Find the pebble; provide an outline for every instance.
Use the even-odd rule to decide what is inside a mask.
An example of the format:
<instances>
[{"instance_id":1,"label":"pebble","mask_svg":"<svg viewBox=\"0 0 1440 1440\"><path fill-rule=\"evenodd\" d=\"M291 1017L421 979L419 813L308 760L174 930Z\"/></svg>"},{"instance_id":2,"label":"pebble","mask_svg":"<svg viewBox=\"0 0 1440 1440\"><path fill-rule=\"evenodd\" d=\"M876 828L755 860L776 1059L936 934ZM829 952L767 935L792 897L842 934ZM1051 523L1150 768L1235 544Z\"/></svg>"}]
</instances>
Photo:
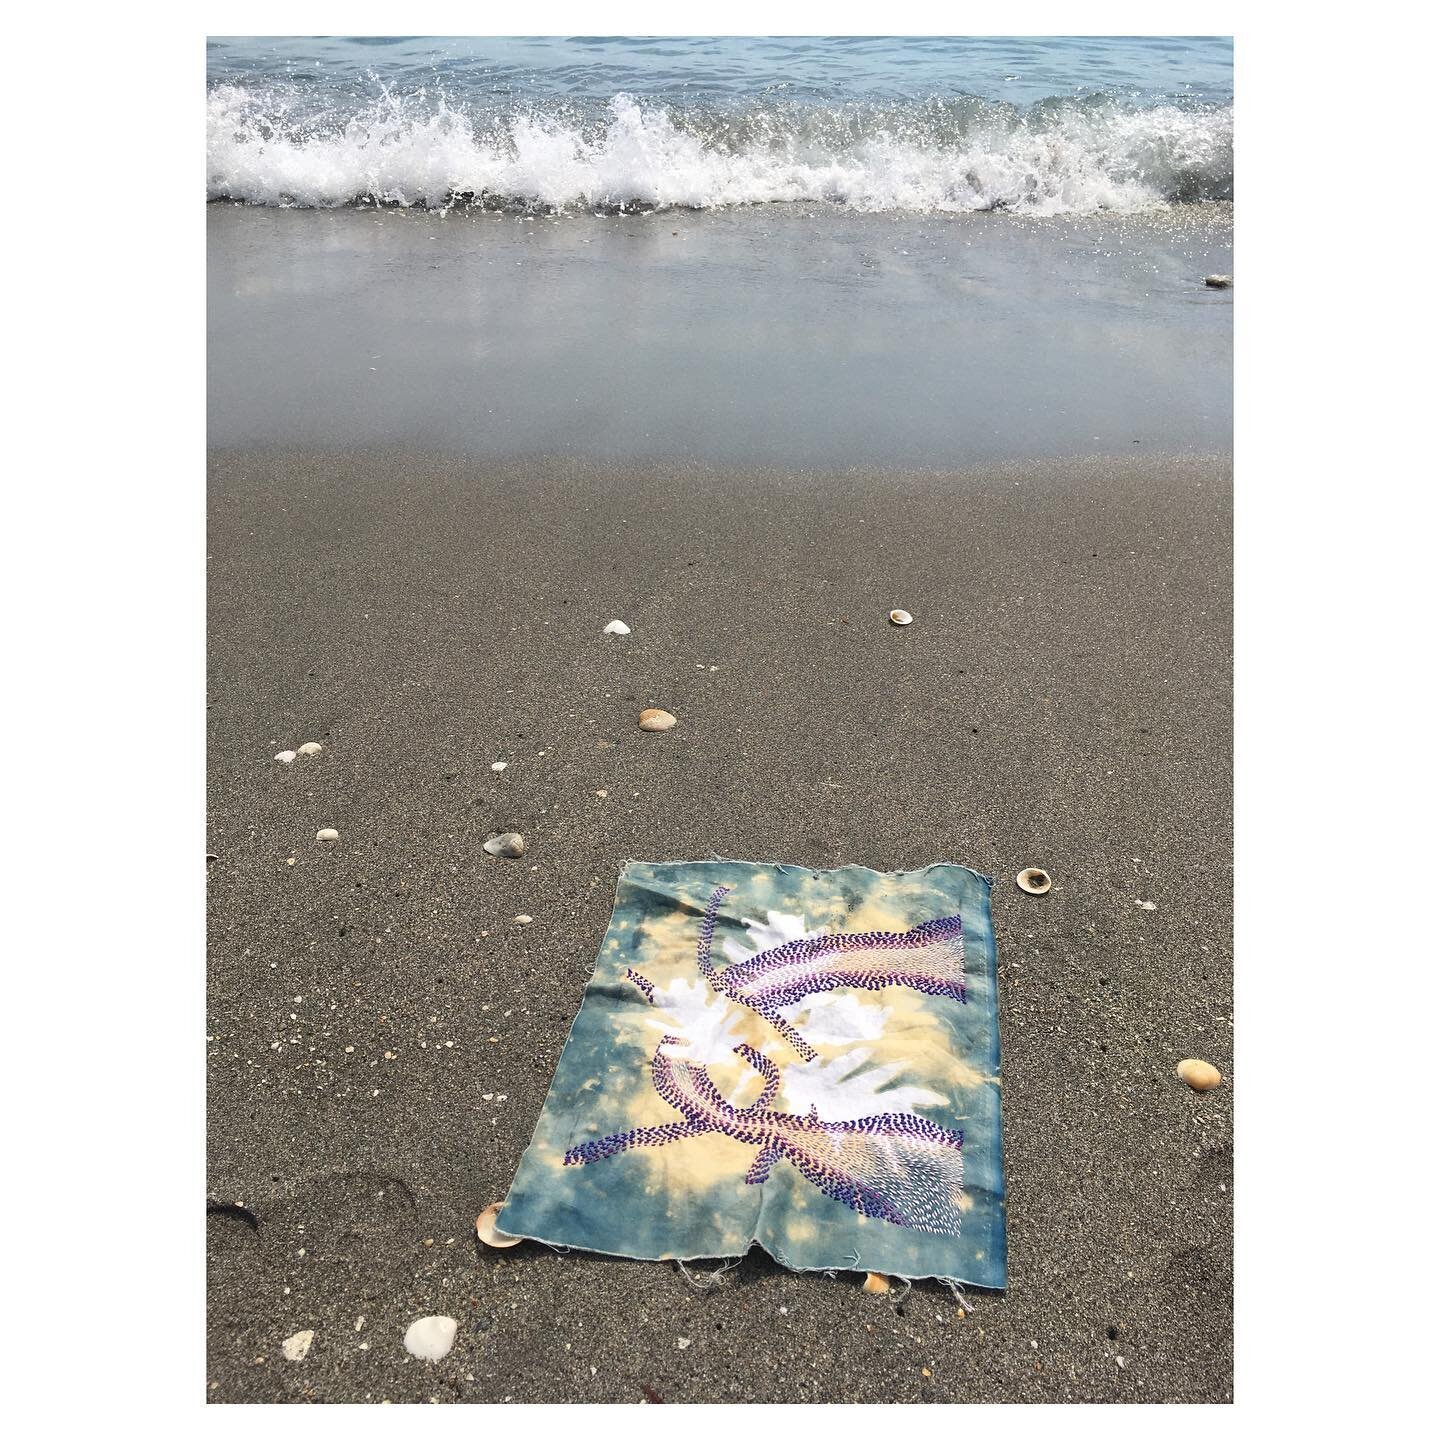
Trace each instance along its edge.
<instances>
[{"instance_id":1,"label":"pebble","mask_svg":"<svg viewBox=\"0 0 1440 1440\"><path fill-rule=\"evenodd\" d=\"M311 1330L303 1330L293 1334L283 1341L281 1348L286 1359L297 1363L304 1360L311 1346L315 1332Z\"/></svg>"},{"instance_id":2,"label":"pebble","mask_svg":"<svg viewBox=\"0 0 1440 1440\"><path fill-rule=\"evenodd\" d=\"M274 759L279 762L287 765L293 762L296 757L296 751L284 750L275 755Z\"/></svg>"},{"instance_id":3,"label":"pebble","mask_svg":"<svg viewBox=\"0 0 1440 1440\"><path fill-rule=\"evenodd\" d=\"M1176 1068L1177 1075L1195 1091L1208 1091L1220 1085L1222 1081L1222 1074L1214 1065L1199 1059L1190 1058L1180 1061Z\"/></svg>"},{"instance_id":4,"label":"pebble","mask_svg":"<svg viewBox=\"0 0 1440 1440\"><path fill-rule=\"evenodd\" d=\"M340 838L338 830L331 828L323 828L316 833L316 840L320 842L331 843L336 842Z\"/></svg>"},{"instance_id":5,"label":"pebble","mask_svg":"<svg viewBox=\"0 0 1440 1440\"><path fill-rule=\"evenodd\" d=\"M862 1286L863 1292L867 1294L880 1295L889 1293L891 1286L886 1276L875 1272L868 1272Z\"/></svg>"},{"instance_id":6,"label":"pebble","mask_svg":"<svg viewBox=\"0 0 1440 1440\"><path fill-rule=\"evenodd\" d=\"M689 1337L677 1337L677 1349L684 1350L688 1348L692 1342Z\"/></svg>"},{"instance_id":7,"label":"pebble","mask_svg":"<svg viewBox=\"0 0 1440 1440\"><path fill-rule=\"evenodd\" d=\"M306 756L311 756L316 755L322 752L323 747L320 743L311 741L303 744L298 748L298 754Z\"/></svg>"},{"instance_id":8,"label":"pebble","mask_svg":"<svg viewBox=\"0 0 1440 1440\"><path fill-rule=\"evenodd\" d=\"M604 628L604 634L627 635L631 633L630 627L620 620L616 619L608 623Z\"/></svg>"},{"instance_id":9,"label":"pebble","mask_svg":"<svg viewBox=\"0 0 1440 1440\"><path fill-rule=\"evenodd\" d=\"M508 768L508 762L501 761L493 762L490 768L495 772L500 772Z\"/></svg>"},{"instance_id":10,"label":"pebble","mask_svg":"<svg viewBox=\"0 0 1440 1440\"><path fill-rule=\"evenodd\" d=\"M892 624L899 626L907 626L912 623L913 617L909 612L902 609L894 609L889 612L889 618Z\"/></svg>"},{"instance_id":11,"label":"pebble","mask_svg":"<svg viewBox=\"0 0 1440 1440\"><path fill-rule=\"evenodd\" d=\"M496 1202L486 1207L477 1218L475 1227L477 1235L481 1242L492 1248L509 1248L521 1243L523 1237L511 1236L497 1229L495 1221L505 1202Z\"/></svg>"},{"instance_id":12,"label":"pebble","mask_svg":"<svg viewBox=\"0 0 1440 1440\"><path fill-rule=\"evenodd\" d=\"M1037 895L1047 893L1051 888L1052 884L1051 877L1041 869L1032 867L1021 871L1016 878L1017 886L1027 893Z\"/></svg>"},{"instance_id":13,"label":"pebble","mask_svg":"<svg viewBox=\"0 0 1440 1440\"><path fill-rule=\"evenodd\" d=\"M1147 911L1153 911L1157 908L1155 902L1148 900L1136 900L1134 904Z\"/></svg>"},{"instance_id":14,"label":"pebble","mask_svg":"<svg viewBox=\"0 0 1440 1440\"><path fill-rule=\"evenodd\" d=\"M457 1322L449 1316L431 1315L416 1320L407 1329L404 1339L405 1348L415 1358L431 1362L438 1362L447 1356L456 1340Z\"/></svg>"},{"instance_id":15,"label":"pebble","mask_svg":"<svg viewBox=\"0 0 1440 1440\"><path fill-rule=\"evenodd\" d=\"M662 709L652 707L646 709L641 712L638 720L639 726L642 730L653 732L666 731L677 724L677 718L669 712Z\"/></svg>"},{"instance_id":16,"label":"pebble","mask_svg":"<svg viewBox=\"0 0 1440 1440\"><path fill-rule=\"evenodd\" d=\"M514 923L521 925L528 925L532 923L533 917L527 914L517 914L514 918Z\"/></svg>"},{"instance_id":17,"label":"pebble","mask_svg":"<svg viewBox=\"0 0 1440 1440\"><path fill-rule=\"evenodd\" d=\"M1214 274L1205 277L1205 283L1207 287L1220 289L1233 287L1233 275Z\"/></svg>"},{"instance_id":18,"label":"pebble","mask_svg":"<svg viewBox=\"0 0 1440 1440\"><path fill-rule=\"evenodd\" d=\"M517 858L525 853L525 840L519 833L507 832L492 837L485 842L483 848L488 854L510 858Z\"/></svg>"}]
</instances>

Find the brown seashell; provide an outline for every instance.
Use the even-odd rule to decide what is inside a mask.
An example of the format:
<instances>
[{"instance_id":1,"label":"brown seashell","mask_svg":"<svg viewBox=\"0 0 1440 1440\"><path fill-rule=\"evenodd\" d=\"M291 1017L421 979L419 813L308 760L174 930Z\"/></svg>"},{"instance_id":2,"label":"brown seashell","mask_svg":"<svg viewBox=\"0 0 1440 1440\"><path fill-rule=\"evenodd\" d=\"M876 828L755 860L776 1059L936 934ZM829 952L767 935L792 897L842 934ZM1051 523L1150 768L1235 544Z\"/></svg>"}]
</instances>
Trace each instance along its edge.
<instances>
[{"instance_id":1,"label":"brown seashell","mask_svg":"<svg viewBox=\"0 0 1440 1440\"><path fill-rule=\"evenodd\" d=\"M863 1292L867 1294L879 1295L888 1294L891 1288L889 1280L884 1275L873 1272L868 1272L862 1286Z\"/></svg>"},{"instance_id":2,"label":"brown seashell","mask_svg":"<svg viewBox=\"0 0 1440 1440\"><path fill-rule=\"evenodd\" d=\"M1051 877L1044 870L1032 867L1021 871L1016 878L1017 886L1027 893L1037 895L1044 894L1050 890L1052 885Z\"/></svg>"},{"instance_id":3,"label":"brown seashell","mask_svg":"<svg viewBox=\"0 0 1440 1440\"><path fill-rule=\"evenodd\" d=\"M666 731L678 723L677 718L669 712L662 709L651 707L642 711L638 719L639 727L643 730L654 732Z\"/></svg>"},{"instance_id":4,"label":"brown seashell","mask_svg":"<svg viewBox=\"0 0 1440 1440\"><path fill-rule=\"evenodd\" d=\"M523 1237L510 1236L496 1229L496 1218L503 1207L504 1202L496 1202L486 1207L476 1219L476 1233L481 1242L492 1248L509 1248L521 1243Z\"/></svg>"},{"instance_id":5,"label":"brown seashell","mask_svg":"<svg viewBox=\"0 0 1440 1440\"><path fill-rule=\"evenodd\" d=\"M1220 1071L1210 1063L1196 1058L1189 1058L1181 1061L1176 1067L1176 1074L1194 1090L1203 1092L1216 1088L1222 1083L1222 1076Z\"/></svg>"}]
</instances>

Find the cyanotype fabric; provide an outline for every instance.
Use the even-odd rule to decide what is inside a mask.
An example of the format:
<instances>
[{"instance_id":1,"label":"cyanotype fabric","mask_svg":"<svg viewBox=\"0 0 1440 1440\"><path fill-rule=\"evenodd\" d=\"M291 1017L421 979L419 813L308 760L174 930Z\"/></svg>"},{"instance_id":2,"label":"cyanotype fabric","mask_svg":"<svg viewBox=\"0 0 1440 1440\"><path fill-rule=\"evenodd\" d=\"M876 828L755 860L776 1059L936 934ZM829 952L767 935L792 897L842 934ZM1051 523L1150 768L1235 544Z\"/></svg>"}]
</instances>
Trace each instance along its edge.
<instances>
[{"instance_id":1,"label":"cyanotype fabric","mask_svg":"<svg viewBox=\"0 0 1440 1440\"><path fill-rule=\"evenodd\" d=\"M850 867L828 871L722 861L629 865L622 872L609 929L536 1129L497 1225L509 1234L628 1257L658 1259L739 1256L756 1242L789 1268L874 1271L908 1278L939 1277L999 1290L1006 1281L995 958L988 879L948 863L901 874Z\"/></svg>"}]
</instances>

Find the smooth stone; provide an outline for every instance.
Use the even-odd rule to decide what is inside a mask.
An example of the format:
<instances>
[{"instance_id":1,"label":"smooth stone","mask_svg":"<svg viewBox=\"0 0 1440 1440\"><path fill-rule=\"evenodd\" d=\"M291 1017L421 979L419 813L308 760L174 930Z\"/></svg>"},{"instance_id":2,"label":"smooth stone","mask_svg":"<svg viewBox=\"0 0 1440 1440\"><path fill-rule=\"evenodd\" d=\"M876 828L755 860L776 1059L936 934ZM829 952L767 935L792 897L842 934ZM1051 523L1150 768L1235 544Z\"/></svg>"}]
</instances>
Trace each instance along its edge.
<instances>
[{"instance_id":1,"label":"smooth stone","mask_svg":"<svg viewBox=\"0 0 1440 1440\"><path fill-rule=\"evenodd\" d=\"M523 836L514 832L508 832L489 838L482 847L488 854L510 858L518 858L525 852L525 842Z\"/></svg>"},{"instance_id":2,"label":"smooth stone","mask_svg":"<svg viewBox=\"0 0 1440 1440\"><path fill-rule=\"evenodd\" d=\"M286 1359L292 1362L299 1362L304 1360L311 1346L315 1332L311 1330L303 1330L290 1336L282 1342L282 1351Z\"/></svg>"},{"instance_id":3,"label":"smooth stone","mask_svg":"<svg viewBox=\"0 0 1440 1440\"><path fill-rule=\"evenodd\" d=\"M654 732L666 731L678 723L677 718L669 712L662 709L652 707L641 711L638 721L639 727L643 730Z\"/></svg>"},{"instance_id":4,"label":"smooth stone","mask_svg":"<svg viewBox=\"0 0 1440 1440\"><path fill-rule=\"evenodd\" d=\"M296 751L285 750L275 754L274 759L279 762L287 765L293 762L296 757Z\"/></svg>"},{"instance_id":5,"label":"smooth stone","mask_svg":"<svg viewBox=\"0 0 1440 1440\"><path fill-rule=\"evenodd\" d=\"M1204 282L1207 287L1220 289L1233 287L1233 275L1212 274L1206 277Z\"/></svg>"},{"instance_id":6,"label":"smooth stone","mask_svg":"<svg viewBox=\"0 0 1440 1440\"><path fill-rule=\"evenodd\" d=\"M299 747L298 754L308 756L312 756L322 752L323 746L317 742L306 742Z\"/></svg>"},{"instance_id":7,"label":"smooth stone","mask_svg":"<svg viewBox=\"0 0 1440 1440\"><path fill-rule=\"evenodd\" d=\"M913 618L910 612L900 609L893 609L889 614L889 618L892 624L899 626L909 626L912 622Z\"/></svg>"},{"instance_id":8,"label":"smooth stone","mask_svg":"<svg viewBox=\"0 0 1440 1440\"><path fill-rule=\"evenodd\" d=\"M616 619L608 623L604 628L604 634L627 635L631 633L630 627L620 620Z\"/></svg>"},{"instance_id":9,"label":"smooth stone","mask_svg":"<svg viewBox=\"0 0 1440 1440\"><path fill-rule=\"evenodd\" d=\"M434 1363L444 1359L453 1346L457 1331L457 1322L449 1316L433 1315L419 1318L409 1326L404 1337L405 1348L415 1358Z\"/></svg>"},{"instance_id":10,"label":"smooth stone","mask_svg":"<svg viewBox=\"0 0 1440 1440\"><path fill-rule=\"evenodd\" d=\"M510 1248L522 1242L523 1237L512 1236L500 1231L496 1227L496 1219L505 1202L496 1202L487 1207L476 1219L476 1233L481 1242L492 1248Z\"/></svg>"},{"instance_id":11,"label":"smooth stone","mask_svg":"<svg viewBox=\"0 0 1440 1440\"><path fill-rule=\"evenodd\" d=\"M875 1295L888 1294L891 1288L888 1278L883 1275L875 1272L868 1272L862 1287L864 1293Z\"/></svg>"},{"instance_id":12,"label":"smooth stone","mask_svg":"<svg viewBox=\"0 0 1440 1440\"><path fill-rule=\"evenodd\" d=\"M1176 1068L1177 1075L1194 1090L1204 1092L1215 1088L1222 1083L1222 1076L1220 1071L1210 1063L1199 1059L1190 1058L1181 1061Z\"/></svg>"},{"instance_id":13,"label":"smooth stone","mask_svg":"<svg viewBox=\"0 0 1440 1440\"><path fill-rule=\"evenodd\" d=\"M340 838L338 830L331 828L323 828L316 833L316 840L320 842L331 843L336 842Z\"/></svg>"}]
</instances>

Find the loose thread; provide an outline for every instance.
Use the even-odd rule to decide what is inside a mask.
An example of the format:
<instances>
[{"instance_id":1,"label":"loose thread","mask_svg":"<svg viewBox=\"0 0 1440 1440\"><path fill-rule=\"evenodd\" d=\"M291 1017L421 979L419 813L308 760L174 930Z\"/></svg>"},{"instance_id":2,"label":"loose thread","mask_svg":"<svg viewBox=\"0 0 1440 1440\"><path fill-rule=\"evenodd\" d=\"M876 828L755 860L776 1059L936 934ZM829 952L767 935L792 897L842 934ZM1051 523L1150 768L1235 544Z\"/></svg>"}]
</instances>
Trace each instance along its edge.
<instances>
[{"instance_id":1,"label":"loose thread","mask_svg":"<svg viewBox=\"0 0 1440 1440\"><path fill-rule=\"evenodd\" d=\"M722 1262L718 1269L693 1276L683 1261L677 1258L675 1262L681 1274L690 1285L697 1290L706 1291L715 1288L722 1283L721 1277L724 1273L740 1264L740 1258L733 1257Z\"/></svg>"}]
</instances>

